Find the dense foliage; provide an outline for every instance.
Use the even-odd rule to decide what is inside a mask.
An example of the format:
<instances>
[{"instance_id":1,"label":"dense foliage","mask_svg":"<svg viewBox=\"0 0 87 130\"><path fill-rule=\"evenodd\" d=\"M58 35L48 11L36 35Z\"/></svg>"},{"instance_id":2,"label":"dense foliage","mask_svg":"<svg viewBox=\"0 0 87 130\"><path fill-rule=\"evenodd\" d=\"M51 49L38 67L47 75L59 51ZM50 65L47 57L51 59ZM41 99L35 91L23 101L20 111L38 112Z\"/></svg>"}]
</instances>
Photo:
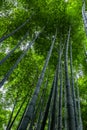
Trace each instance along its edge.
<instances>
[{"instance_id":1,"label":"dense foliage","mask_svg":"<svg viewBox=\"0 0 87 130\"><path fill-rule=\"evenodd\" d=\"M80 96L82 116L83 126L84 130L86 130L87 126L87 110L86 112L87 104L87 90L86 92L87 80L87 40L83 23L82 16L82 1L78 0L71 0L67 1L61 0L43 0L45 1L39 0L17 0L13 1L9 0L0 1L0 38L2 38L17 28L21 25L26 22L24 26L13 35L0 43L0 60L4 58L17 44L24 36L27 31L28 35L14 52L2 65L0 63L0 82L4 77L4 76L8 71L15 63L18 58L26 49L30 41L34 39L38 32L42 31L39 36L36 40L34 45L30 49L14 70L11 75L7 78L5 83L1 89L0 87L0 128L1 130L5 129L7 125L10 118L11 112L16 101L16 105L14 110L12 119L14 118L21 104L26 96L26 100L24 101L23 108L22 106L20 112L18 115L12 128L14 130L16 129L20 119L25 109L27 103L31 98L32 96L41 72L43 66L48 52L56 31L58 32L56 41L49 64L46 71L44 80L42 84L38 98L37 105L39 101L43 88L48 76L48 86L44 98L45 102L43 103L46 104L47 99L51 86L52 80L54 75L54 71L56 68L58 51L59 47L60 37L62 37L63 44L68 34L69 27L71 27L71 36L73 59L74 79L78 78L77 79L80 92ZM28 23L25 21L29 19ZM70 74L70 68L69 71Z\"/></svg>"}]
</instances>

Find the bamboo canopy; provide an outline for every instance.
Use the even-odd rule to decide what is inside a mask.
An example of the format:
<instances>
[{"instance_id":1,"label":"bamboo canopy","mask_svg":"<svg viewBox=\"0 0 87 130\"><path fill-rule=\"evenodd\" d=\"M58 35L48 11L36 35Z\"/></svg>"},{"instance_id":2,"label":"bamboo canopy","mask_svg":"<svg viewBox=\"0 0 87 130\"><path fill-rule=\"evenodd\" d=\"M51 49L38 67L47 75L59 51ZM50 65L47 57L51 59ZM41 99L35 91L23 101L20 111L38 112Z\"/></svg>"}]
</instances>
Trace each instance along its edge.
<instances>
[{"instance_id":1,"label":"bamboo canopy","mask_svg":"<svg viewBox=\"0 0 87 130\"><path fill-rule=\"evenodd\" d=\"M14 63L10 65L9 69L6 69L3 74L4 75L0 77L0 89L4 87L7 81L8 84L9 82L9 89L10 87L10 82L14 81L14 72L17 67L20 66L21 61L27 56L29 58L31 54L28 56L29 52L32 52L33 56L35 50L36 52L41 45L42 44L38 42L43 39L47 41L48 39L48 44L47 48L44 44L43 49L43 50L47 49L48 50L45 52L46 56L44 59L44 63L41 68L40 64L43 64L41 63L40 62L37 68L37 64L34 60L35 69L34 67L33 70L35 74L32 73L33 76L29 77L30 73L28 68L24 71L22 73L28 72L27 79L32 79L32 83L30 82L31 86L30 89L26 88L26 93L24 93L22 101L19 105L19 108L17 108L18 101L18 95L20 98L22 91L23 88L18 90L16 93L16 97L14 101L13 102L12 110L6 127L6 130L10 130L14 128L15 124L17 124L15 130L83 130L83 126L81 112L80 99L80 95L79 88L77 84L77 79L75 79L76 75L74 72L73 57L73 42L72 38L73 32L72 34L73 27L70 23L68 27L64 30L64 26L57 27L55 23L52 31L54 32L50 33L52 28L47 29L48 25L50 25L51 20L47 20L45 26L41 25L33 27L35 23L33 21L29 26L29 28L32 24L32 28L28 29L22 37L22 38L18 40L16 45L0 60L0 66L3 67L5 62L6 64L11 57L11 56L15 57L15 51L18 52L18 49L22 47L21 46L23 42L28 40L27 45L23 44L25 48L18 54L17 59L12 62ZM1 46L6 40L8 44L8 39L15 35L17 32L19 35L19 31L26 27L27 23L31 21L31 20L35 18L34 13L33 15L18 27L9 33L5 35L0 38L0 42ZM85 2L83 2L82 11L82 18L83 20L86 33L87 35L87 12L85 6ZM53 68L52 69L51 63L52 59L53 61L55 55L55 64ZM23 79L19 82L24 83L24 79ZM20 84L16 84L18 85L16 86L20 88ZM16 78L17 77L19 73L17 73L15 77ZM32 63L30 63L30 67L32 67ZM17 118L19 114L21 118ZM39 61L40 57L36 59ZM26 65L24 63L22 67ZM27 58L25 62L29 61L27 60ZM37 47L36 48L36 50L33 48ZM41 56L41 53L38 54ZM61 20L57 22L61 22ZM16 109L16 113L14 112ZM39 44L38 48L37 46ZM23 110L23 112L20 111ZM43 9L42 12L43 14ZM53 73L50 72L52 71ZM15 121L18 120L17 122Z\"/></svg>"}]
</instances>

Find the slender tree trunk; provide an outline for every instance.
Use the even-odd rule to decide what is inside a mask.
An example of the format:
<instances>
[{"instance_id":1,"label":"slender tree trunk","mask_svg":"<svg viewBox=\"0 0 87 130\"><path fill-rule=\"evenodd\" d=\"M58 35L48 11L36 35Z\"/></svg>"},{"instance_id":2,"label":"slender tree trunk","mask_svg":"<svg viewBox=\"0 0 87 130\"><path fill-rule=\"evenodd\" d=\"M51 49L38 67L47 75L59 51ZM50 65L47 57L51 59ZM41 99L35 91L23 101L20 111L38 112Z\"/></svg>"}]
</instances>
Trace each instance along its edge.
<instances>
[{"instance_id":1,"label":"slender tree trunk","mask_svg":"<svg viewBox=\"0 0 87 130\"><path fill-rule=\"evenodd\" d=\"M71 91L69 78L68 69L68 47L70 36L70 34L71 28L69 28L68 38L65 46L65 74L66 88L66 92L67 102L67 106L68 120L68 126L69 130L76 130L75 125L74 114L73 103Z\"/></svg>"},{"instance_id":2,"label":"slender tree trunk","mask_svg":"<svg viewBox=\"0 0 87 130\"><path fill-rule=\"evenodd\" d=\"M48 116L49 110L51 104L52 94L53 96L54 83L54 79L53 81L50 93L50 95L49 95L46 107L44 114L43 119L40 130L44 130L46 122Z\"/></svg>"},{"instance_id":3,"label":"slender tree trunk","mask_svg":"<svg viewBox=\"0 0 87 130\"><path fill-rule=\"evenodd\" d=\"M54 45L57 33L56 33L53 41L48 54L47 57L46 61L43 68L39 79L38 80L35 91L34 92L33 96L31 100L31 101L28 106L25 114L23 119L19 128L19 130L26 130L28 125L30 121L31 120L32 120L33 115L35 106L36 104L36 102L40 89L44 76L45 72L49 62L49 60L51 56L51 55Z\"/></svg>"},{"instance_id":4,"label":"slender tree trunk","mask_svg":"<svg viewBox=\"0 0 87 130\"><path fill-rule=\"evenodd\" d=\"M50 130L54 130L55 128L55 108L56 100L55 102L56 94L56 86L57 74L55 74L54 81L53 93L52 97L53 95L53 102L52 100L53 104L52 102L52 108L51 121ZM56 69L56 71L57 71L57 70Z\"/></svg>"},{"instance_id":5,"label":"slender tree trunk","mask_svg":"<svg viewBox=\"0 0 87 130\"><path fill-rule=\"evenodd\" d=\"M77 130L78 126L77 114L76 111L77 111L76 108L75 96L75 92L74 83L73 71L72 58L72 45L70 41L70 63L71 77L71 87L72 95L73 103L74 115L75 119L73 120L75 120L75 124L76 130Z\"/></svg>"},{"instance_id":6,"label":"slender tree trunk","mask_svg":"<svg viewBox=\"0 0 87 130\"><path fill-rule=\"evenodd\" d=\"M65 130L68 130L67 121L67 105L66 92L66 86L64 84L64 126Z\"/></svg>"},{"instance_id":7,"label":"slender tree trunk","mask_svg":"<svg viewBox=\"0 0 87 130\"><path fill-rule=\"evenodd\" d=\"M28 94L27 94L24 99L20 106L20 107L17 112L14 118L11 122L7 129L5 130L10 130L12 127L16 119L22 108L27 98Z\"/></svg>"},{"instance_id":8,"label":"slender tree trunk","mask_svg":"<svg viewBox=\"0 0 87 130\"><path fill-rule=\"evenodd\" d=\"M60 89L59 96L59 107L58 120L58 130L62 130L62 95L63 97L62 93L63 89L62 91L63 86L63 82L62 73L62 64L61 62L60 69L60 87L59 91Z\"/></svg>"},{"instance_id":9,"label":"slender tree trunk","mask_svg":"<svg viewBox=\"0 0 87 130\"><path fill-rule=\"evenodd\" d=\"M63 118L64 120L64 130L68 130L67 121L67 114L68 116L67 111L67 104L66 91L65 80L64 67L64 63L63 65L63 100L64 112ZM64 44L65 46L66 40L65 38ZM63 58L64 60L64 56L63 54Z\"/></svg>"},{"instance_id":10,"label":"slender tree trunk","mask_svg":"<svg viewBox=\"0 0 87 130\"><path fill-rule=\"evenodd\" d=\"M17 102L17 97L14 103L13 109L8 122L6 130L9 130L9 127L11 123L13 115Z\"/></svg>"},{"instance_id":11,"label":"slender tree trunk","mask_svg":"<svg viewBox=\"0 0 87 130\"><path fill-rule=\"evenodd\" d=\"M30 102L30 98L31 98L31 93L30 93L30 97L28 98L27 104L24 110L24 112L19 123L19 125L18 125L17 130L19 129L19 127L26 111L28 104ZM35 74L33 82L34 82L35 79L36 79L38 73L38 68L37 68L37 73ZM35 111L36 114L36 111ZM33 83L32 83L33 84ZM31 92L31 91L30 91Z\"/></svg>"},{"instance_id":12,"label":"slender tree trunk","mask_svg":"<svg viewBox=\"0 0 87 130\"><path fill-rule=\"evenodd\" d=\"M0 61L0 65L4 63L13 53L23 41L24 41L28 34L28 31L24 36L13 49Z\"/></svg>"},{"instance_id":13,"label":"slender tree trunk","mask_svg":"<svg viewBox=\"0 0 87 130\"><path fill-rule=\"evenodd\" d=\"M17 130L19 129L20 125L25 113L29 102L30 101L30 97L28 100L25 108L22 116L18 125Z\"/></svg>"},{"instance_id":14,"label":"slender tree trunk","mask_svg":"<svg viewBox=\"0 0 87 130\"><path fill-rule=\"evenodd\" d=\"M53 108L54 98L55 89L54 86L55 86L54 84L53 89L51 100L49 109L48 118L48 130L51 130L51 128L52 116L53 112L52 114L53 110ZM55 76L54 79L55 81ZM55 82L53 83L55 84Z\"/></svg>"},{"instance_id":15,"label":"slender tree trunk","mask_svg":"<svg viewBox=\"0 0 87 130\"><path fill-rule=\"evenodd\" d=\"M57 85L57 91L56 104L56 109L55 122L55 129L58 129L58 114L59 102L58 100L59 96L59 92L58 94L59 89Z\"/></svg>"},{"instance_id":16,"label":"slender tree trunk","mask_svg":"<svg viewBox=\"0 0 87 130\"><path fill-rule=\"evenodd\" d=\"M82 122L81 113L80 100L79 92L79 88L80 87L76 86L77 95L77 99L78 111L78 122L79 120L78 126L78 130L83 130Z\"/></svg>"},{"instance_id":17,"label":"slender tree trunk","mask_svg":"<svg viewBox=\"0 0 87 130\"><path fill-rule=\"evenodd\" d=\"M43 92L42 93L43 97L41 97L41 102L39 106L40 108L40 112L37 124L36 130L40 130L42 118L43 115L42 108L44 104L44 98L45 94L44 96L45 90L47 88L48 84L48 78L47 78L44 88Z\"/></svg>"},{"instance_id":18,"label":"slender tree trunk","mask_svg":"<svg viewBox=\"0 0 87 130\"><path fill-rule=\"evenodd\" d=\"M36 130L40 130L41 123L42 117L42 110L40 109L39 119L38 120Z\"/></svg>"},{"instance_id":19,"label":"slender tree trunk","mask_svg":"<svg viewBox=\"0 0 87 130\"><path fill-rule=\"evenodd\" d=\"M39 119L38 120L36 128L37 129L39 130L40 128L39 129L40 125L40 122L38 121L41 121L42 111L42 107L44 104L44 96L45 90L48 84L48 78L44 86L42 94L40 98L40 100L37 107L34 112L34 114L29 127L29 130L32 130L33 128L35 118L37 113L38 113L39 109L40 109Z\"/></svg>"},{"instance_id":20,"label":"slender tree trunk","mask_svg":"<svg viewBox=\"0 0 87 130\"><path fill-rule=\"evenodd\" d=\"M54 84L54 97L53 106L52 115L51 126L51 130L55 130L57 126L56 125L56 119L57 121L56 116L56 110L57 96L57 90L59 77L60 69L61 55L61 48L62 42L60 38L59 48L59 52L58 55L59 53L58 58L56 72L55 81L54 79L55 83Z\"/></svg>"},{"instance_id":21,"label":"slender tree trunk","mask_svg":"<svg viewBox=\"0 0 87 130\"><path fill-rule=\"evenodd\" d=\"M40 114L39 114L38 122L37 122L36 130L40 130L40 127L41 127L41 120L42 120L43 112L42 112L42 105L44 105L44 100L42 99L41 104L40 104L41 106L40 106ZM43 104L42 104L43 103Z\"/></svg>"},{"instance_id":22,"label":"slender tree trunk","mask_svg":"<svg viewBox=\"0 0 87 130\"><path fill-rule=\"evenodd\" d=\"M82 12L82 16L83 20L86 33L87 36L87 18L85 8L85 0L83 1Z\"/></svg>"},{"instance_id":23,"label":"slender tree trunk","mask_svg":"<svg viewBox=\"0 0 87 130\"><path fill-rule=\"evenodd\" d=\"M38 32L38 36L37 34L35 38L34 38L32 42L31 41L26 50L24 50L24 51L20 56L15 63L6 74L0 83L0 89L2 87L5 82L11 74L13 71L17 66L22 59L26 54L27 52L31 47L32 46L34 45L35 41L39 36L41 32L39 34Z\"/></svg>"}]
</instances>

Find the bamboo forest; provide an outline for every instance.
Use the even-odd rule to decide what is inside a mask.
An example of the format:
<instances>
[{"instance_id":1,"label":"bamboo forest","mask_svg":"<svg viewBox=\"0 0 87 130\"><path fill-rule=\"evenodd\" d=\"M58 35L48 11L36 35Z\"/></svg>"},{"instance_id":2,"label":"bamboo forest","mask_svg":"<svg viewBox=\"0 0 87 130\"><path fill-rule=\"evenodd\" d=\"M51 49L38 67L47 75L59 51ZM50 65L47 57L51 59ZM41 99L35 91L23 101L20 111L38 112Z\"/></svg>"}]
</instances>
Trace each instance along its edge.
<instances>
[{"instance_id":1,"label":"bamboo forest","mask_svg":"<svg viewBox=\"0 0 87 130\"><path fill-rule=\"evenodd\" d=\"M87 130L87 0L0 0L0 130Z\"/></svg>"}]
</instances>

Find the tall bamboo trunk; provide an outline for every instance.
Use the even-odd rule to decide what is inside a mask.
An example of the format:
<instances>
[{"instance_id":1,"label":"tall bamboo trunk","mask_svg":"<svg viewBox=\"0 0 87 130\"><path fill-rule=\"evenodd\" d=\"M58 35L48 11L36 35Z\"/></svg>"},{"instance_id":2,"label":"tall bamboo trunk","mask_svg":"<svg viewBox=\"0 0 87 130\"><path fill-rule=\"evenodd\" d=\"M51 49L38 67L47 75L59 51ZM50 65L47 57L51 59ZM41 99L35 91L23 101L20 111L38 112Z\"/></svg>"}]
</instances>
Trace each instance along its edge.
<instances>
[{"instance_id":1,"label":"tall bamboo trunk","mask_svg":"<svg viewBox=\"0 0 87 130\"><path fill-rule=\"evenodd\" d=\"M51 89L50 94L48 98L47 104L45 110L42 122L40 130L44 130L46 123L47 118L48 116L49 110L51 103L51 101L54 89L54 82L55 78L54 78Z\"/></svg>"},{"instance_id":2,"label":"tall bamboo trunk","mask_svg":"<svg viewBox=\"0 0 87 130\"><path fill-rule=\"evenodd\" d=\"M64 83L64 126L65 130L68 130L67 121L67 104L66 91L66 87Z\"/></svg>"},{"instance_id":3,"label":"tall bamboo trunk","mask_svg":"<svg viewBox=\"0 0 87 130\"><path fill-rule=\"evenodd\" d=\"M51 99L49 111L48 116L48 130L52 130L51 129L52 116L53 112L52 114L53 110L54 99L55 87L54 89L55 85L55 82L53 81L54 82L53 86L54 84L53 89L52 95ZM54 79L55 81L55 76Z\"/></svg>"},{"instance_id":4,"label":"tall bamboo trunk","mask_svg":"<svg viewBox=\"0 0 87 130\"><path fill-rule=\"evenodd\" d=\"M53 104L52 115L51 126L51 130L53 130L57 129L56 122L57 119L55 118L57 118L56 113L57 115L56 108L57 100L57 96L58 92L57 94L58 83L60 70L61 54L62 50L61 51L62 41L60 38L59 48L58 57L57 63L56 74L55 78L54 82L55 80L54 87L54 97Z\"/></svg>"},{"instance_id":5,"label":"tall bamboo trunk","mask_svg":"<svg viewBox=\"0 0 87 130\"><path fill-rule=\"evenodd\" d=\"M47 79L44 87L43 94L43 99L41 96L41 104L39 106L40 108L40 112L37 124L36 130L40 130L41 124L43 113L42 108L44 104L44 102L45 92L48 85L48 77Z\"/></svg>"},{"instance_id":6,"label":"tall bamboo trunk","mask_svg":"<svg viewBox=\"0 0 87 130\"><path fill-rule=\"evenodd\" d=\"M76 130L77 130L78 126L78 124L77 113L76 104L75 97L76 99L75 94L74 82L73 71L72 58L72 45L70 41L70 63L71 77L71 87L72 95L73 103L74 115L75 119L73 120L75 120L75 124Z\"/></svg>"},{"instance_id":7,"label":"tall bamboo trunk","mask_svg":"<svg viewBox=\"0 0 87 130\"><path fill-rule=\"evenodd\" d=\"M21 118L17 127L17 130L19 129L20 125L25 113L29 102L30 101L30 97L29 97L26 105Z\"/></svg>"},{"instance_id":8,"label":"tall bamboo trunk","mask_svg":"<svg viewBox=\"0 0 87 130\"><path fill-rule=\"evenodd\" d=\"M32 120L33 115L36 103L37 98L39 93L42 82L43 81L45 72L49 62L51 55L54 45L56 38L57 33L56 33L51 46L47 56L47 58L43 68L39 79L38 80L35 91L34 92L33 96L30 103L29 104L26 110L26 112L23 119L22 120L21 124L18 130L26 130L28 125L30 121L31 120Z\"/></svg>"},{"instance_id":9,"label":"tall bamboo trunk","mask_svg":"<svg viewBox=\"0 0 87 130\"><path fill-rule=\"evenodd\" d=\"M41 120L42 112L42 107L44 104L44 95L46 88L48 84L48 79L47 79L43 89L42 94L40 98L40 100L34 112L33 118L32 119L30 123L29 130L33 130L35 118L36 118L38 112L39 113L40 112L38 121L36 126L36 130L38 126L38 130L40 129L40 127L39 129ZM39 111L39 109L40 109L40 110Z\"/></svg>"},{"instance_id":10,"label":"tall bamboo trunk","mask_svg":"<svg viewBox=\"0 0 87 130\"><path fill-rule=\"evenodd\" d=\"M27 99L28 93L24 98L24 99L21 104L16 114L13 119L10 123L10 124L6 130L10 130L12 127L16 119L22 108Z\"/></svg>"},{"instance_id":11,"label":"tall bamboo trunk","mask_svg":"<svg viewBox=\"0 0 87 130\"><path fill-rule=\"evenodd\" d=\"M60 82L59 95L59 107L58 120L58 130L62 130L62 95L63 97L62 93L63 89L62 91L63 86L63 82L62 73L62 62L60 65Z\"/></svg>"},{"instance_id":12,"label":"tall bamboo trunk","mask_svg":"<svg viewBox=\"0 0 87 130\"><path fill-rule=\"evenodd\" d=\"M0 83L0 89L2 87L5 82L9 77L12 73L19 63L23 58L26 54L27 52L31 47L32 46L34 45L35 41L39 36L41 32L39 32L38 35L34 36L36 37L31 41L26 50L24 50L24 51L19 57L15 63L9 70L4 77Z\"/></svg>"},{"instance_id":13,"label":"tall bamboo trunk","mask_svg":"<svg viewBox=\"0 0 87 130\"><path fill-rule=\"evenodd\" d=\"M77 102L78 114L78 123L79 121L78 126L78 130L83 130L82 120L81 113L80 100L79 92L79 88L77 84L76 88L77 96Z\"/></svg>"},{"instance_id":14,"label":"tall bamboo trunk","mask_svg":"<svg viewBox=\"0 0 87 130\"><path fill-rule=\"evenodd\" d=\"M85 8L85 0L83 0L82 11L82 16L84 24L85 32L86 30L86 36L87 34L87 16Z\"/></svg>"},{"instance_id":15,"label":"tall bamboo trunk","mask_svg":"<svg viewBox=\"0 0 87 130\"><path fill-rule=\"evenodd\" d=\"M75 120L74 115L73 102L72 97L70 85L70 83L68 71L68 46L70 38L70 34L71 28L69 28L68 36L67 41L65 47L65 74L66 88L66 94L67 102L67 106L68 120L68 129L71 130L76 130L75 126L75 122L74 118Z\"/></svg>"},{"instance_id":16,"label":"tall bamboo trunk","mask_svg":"<svg viewBox=\"0 0 87 130\"><path fill-rule=\"evenodd\" d=\"M14 52L19 46L27 37L28 35L28 31L23 37L13 49L0 61L0 65L2 65Z\"/></svg>"},{"instance_id":17,"label":"tall bamboo trunk","mask_svg":"<svg viewBox=\"0 0 87 130\"><path fill-rule=\"evenodd\" d=\"M12 111L8 122L6 130L9 130L9 127L11 123L14 112L17 102L17 97L16 97Z\"/></svg>"},{"instance_id":18,"label":"tall bamboo trunk","mask_svg":"<svg viewBox=\"0 0 87 130\"><path fill-rule=\"evenodd\" d=\"M55 74L54 81L53 96L52 94L53 97L51 98L53 99L51 103L52 103L52 105L51 108L52 106L51 111L52 109L51 119L50 130L55 130L55 110L56 98L56 86L57 74Z\"/></svg>"}]
</instances>

